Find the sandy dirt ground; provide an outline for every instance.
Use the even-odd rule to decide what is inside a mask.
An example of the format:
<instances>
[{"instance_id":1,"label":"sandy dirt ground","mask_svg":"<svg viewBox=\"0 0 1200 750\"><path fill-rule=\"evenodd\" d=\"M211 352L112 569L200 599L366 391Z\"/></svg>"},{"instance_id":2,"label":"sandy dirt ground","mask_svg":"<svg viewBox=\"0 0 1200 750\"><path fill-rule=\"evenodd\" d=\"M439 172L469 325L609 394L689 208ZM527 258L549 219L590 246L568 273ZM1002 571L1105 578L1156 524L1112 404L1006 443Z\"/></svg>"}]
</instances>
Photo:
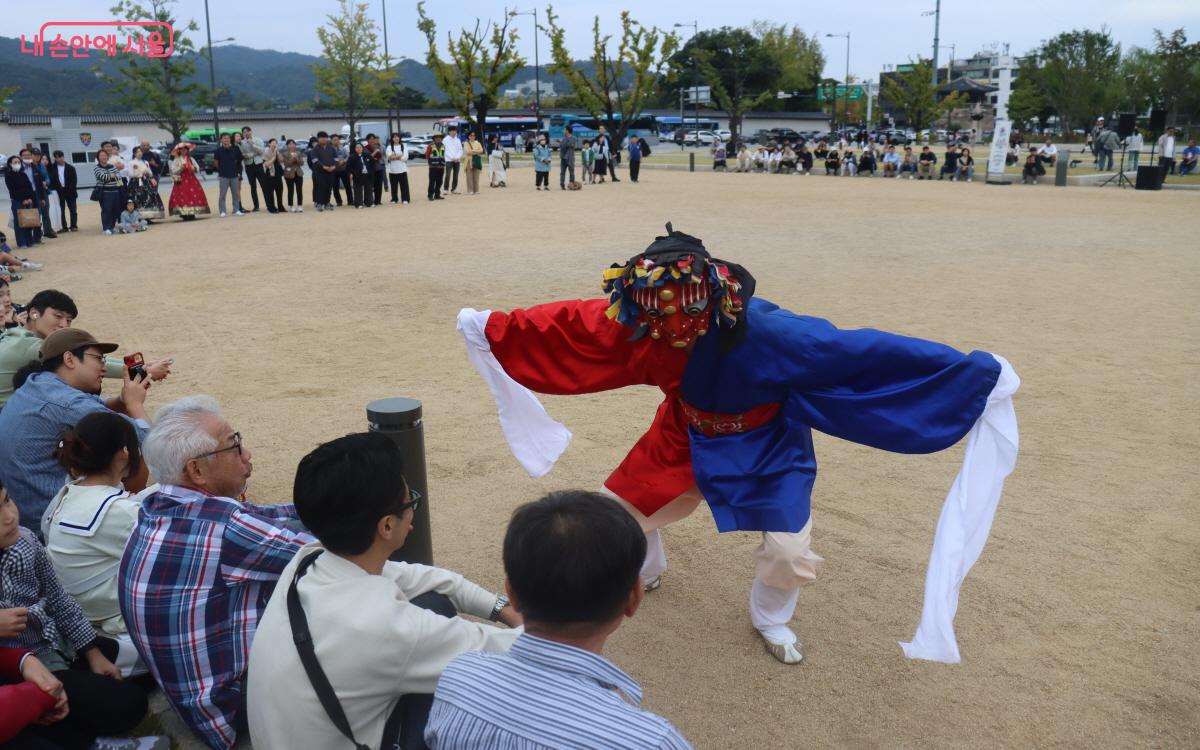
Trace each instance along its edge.
<instances>
[{"instance_id":1,"label":"sandy dirt ground","mask_svg":"<svg viewBox=\"0 0 1200 750\"><path fill-rule=\"evenodd\" d=\"M644 685L647 707L671 719L700 748L1197 747L1200 743L1200 602L1197 489L1200 315L1195 193L697 173L644 170L642 183L589 187L580 193L534 193L529 169L512 169L509 188L432 204L423 199L424 169L416 168L413 205L354 211L168 222L133 237L100 237L95 207L83 211L83 230L31 252L48 267L17 286L18 302L44 286L68 290L81 306L77 326L150 356L175 355L177 374L151 391L151 405L199 391L217 396L254 453L253 497L258 501L287 501L297 460L320 441L364 428L366 402L402 394L424 401L436 562L494 588L502 585L499 546L513 507L557 487L597 487L647 425L660 394L648 389L545 400L548 410L575 431L575 441L548 478L531 480L508 453L487 388L469 364L453 323L460 306L501 309L597 294L601 270L643 248L668 220L757 275L759 296L846 327L875 327L1005 354L1024 380L1016 399L1022 445L987 547L962 590L957 628L964 663L955 666L905 660L896 643L910 638L919 617L925 565L940 505L960 463L962 446L931 456L897 456L817 435L820 473L814 496L814 548L827 559L820 579L802 593L794 626L808 646L805 665L787 668L768 657L748 620L747 602L756 534L717 534L705 508L664 534L671 565L662 587L613 638L606 653Z\"/></svg>"}]
</instances>

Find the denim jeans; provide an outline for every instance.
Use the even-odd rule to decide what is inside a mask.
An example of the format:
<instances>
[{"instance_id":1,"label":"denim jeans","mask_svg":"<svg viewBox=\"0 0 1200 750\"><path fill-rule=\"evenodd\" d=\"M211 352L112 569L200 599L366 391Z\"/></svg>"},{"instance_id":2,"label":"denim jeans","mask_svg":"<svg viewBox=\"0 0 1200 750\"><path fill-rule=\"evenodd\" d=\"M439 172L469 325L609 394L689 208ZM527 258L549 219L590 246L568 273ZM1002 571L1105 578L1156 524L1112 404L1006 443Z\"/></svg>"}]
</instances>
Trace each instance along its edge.
<instances>
[{"instance_id":1,"label":"denim jeans","mask_svg":"<svg viewBox=\"0 0 1200 750\"><path fill-rule=\"evenodd\" d=\"M229 178L223 177L219 177L219 196L218 201L219 213L226 214L226 192L231 190L233 207L234 212L241 211L240 196L240 179L235 177Z\"/></svg>"},{"instance_id":2,"label":"denim jeans","mask_svg":"<svg viewBox=\"0 0 1200 750\"><path fill-rule=\"evenodd\" d=\"M560 187L565 186L566 176L569 169L570 177L570 182L575 183L575 168L574 159L572 158L569 162L566 160L560 160Z\"/></svg>"},{"instance_id":3,"label":"denim jeans","mask_svg":"<svg viewBox=\"0 0 1200 750\"><path fill-rule=\"evenodd\" d=\"M1098 171L1105 171L1107 163L1107 169L1111 170L1113 167L1113 151L1110 149L1105 149L1101 148L1097 149L1098 163Z\"/></svg>"},{"instance_id":4,"label":"denim jeans","mask_svg":"<svg viewBox=\"0 0 1200 750\"><path fill-rule=\"evenodd\" d=\"M1130 170L1137 171L1140 154L1140 151L1127 151L1126 158L1127 168Z\"/></svg>"}]
</instances>

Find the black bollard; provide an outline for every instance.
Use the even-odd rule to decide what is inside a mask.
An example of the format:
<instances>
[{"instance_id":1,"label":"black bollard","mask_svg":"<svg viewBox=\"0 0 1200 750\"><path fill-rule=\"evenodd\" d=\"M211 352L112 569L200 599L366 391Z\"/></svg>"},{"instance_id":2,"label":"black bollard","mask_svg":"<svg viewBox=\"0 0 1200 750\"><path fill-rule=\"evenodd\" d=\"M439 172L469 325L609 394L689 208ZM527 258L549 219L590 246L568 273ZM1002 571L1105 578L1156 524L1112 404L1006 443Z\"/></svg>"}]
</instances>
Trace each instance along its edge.
<instances>
[{"instance_id":1,"label":"black bollard","mask_svg":"<svg viewBox=\"0 0 1200 750\"><path fill-rule=\"evenodd\" d=\"M1068 171L1071 155L1070 149L1063 149L1058 152L1055 167L1055 186L1067 186Z\"/></svg>"},{"instance_id":2,"label":"black bollard","mask_svg":"<svg viewBox=\"0 0 1200 750\"><path fill-rule=\"evenodd\" d=\"M695 169L695 152L689 152L689 171L694 173Z\"/></svg>"},{"instance_id":3,"label":"black bollard","mask_svg":"<svg viewBox=\"0 0 1200 750\"><path fill-rule=\"evenodd\" d=\"M421 401L397 397L377 400L369 403L367 407L369 431L382 433L392 439L401 450L405 477L410 489L420 494L422 500L413 518L413 527L403 547L391 556L392 560L433 565L432 548Z\"/></svg>"}]
</instances>

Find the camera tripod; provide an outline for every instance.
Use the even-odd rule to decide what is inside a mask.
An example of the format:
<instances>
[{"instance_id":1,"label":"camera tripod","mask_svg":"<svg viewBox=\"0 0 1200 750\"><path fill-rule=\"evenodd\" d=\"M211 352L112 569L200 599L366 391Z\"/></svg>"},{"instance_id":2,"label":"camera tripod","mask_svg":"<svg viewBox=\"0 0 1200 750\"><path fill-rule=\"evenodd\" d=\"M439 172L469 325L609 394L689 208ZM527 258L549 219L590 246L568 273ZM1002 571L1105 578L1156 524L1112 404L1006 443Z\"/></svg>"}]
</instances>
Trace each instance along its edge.
<instances>
[{"instance_id":1,"label":"camera tripod","mask_svg":"<svg viewBox=\"0 0 1200 750\"><path fill-rule=\"evenodd\" d=\"M1127 144L1122 142L1121 156L1120 161L1120 166L1116 174L1115 174L1100 184L1100 188L1116 180L1118 185L1123 189L1127 186L1131 187L1135 187L1134 183L1130 181L1128 177L1126 177L1124 168Z\"/></svg>"}]
</instances>

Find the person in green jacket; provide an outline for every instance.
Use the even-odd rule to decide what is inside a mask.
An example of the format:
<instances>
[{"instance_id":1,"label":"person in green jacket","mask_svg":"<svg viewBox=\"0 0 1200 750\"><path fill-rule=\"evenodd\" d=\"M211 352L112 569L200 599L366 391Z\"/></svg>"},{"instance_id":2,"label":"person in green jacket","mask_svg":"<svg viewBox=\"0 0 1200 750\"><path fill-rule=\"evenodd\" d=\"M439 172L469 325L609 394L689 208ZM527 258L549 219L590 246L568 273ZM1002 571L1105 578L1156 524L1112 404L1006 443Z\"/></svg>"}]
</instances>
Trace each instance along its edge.
<instances>
[{"instance_id":1,"label":"person in green jacket","mask_svg":"<svg viewBox=\"0 0 1200 750\"><path fill-rule=\"evenodd\" d=\"M38 361L40 348L44 339L55 331L71 326L78 313L76 305L69 295L56 290L43 290L34 295L25 312L26 318L21 326L5 330L0 337L0 409L4 406L14 391L13 378L20 369ZM155 381L162 380L170 374L173 359L163 359L146 365L147 374ZM106 364L105 377L121 379L125 370L123 359L118 357L108 357Z\"/></svg>"}]
</instances>

